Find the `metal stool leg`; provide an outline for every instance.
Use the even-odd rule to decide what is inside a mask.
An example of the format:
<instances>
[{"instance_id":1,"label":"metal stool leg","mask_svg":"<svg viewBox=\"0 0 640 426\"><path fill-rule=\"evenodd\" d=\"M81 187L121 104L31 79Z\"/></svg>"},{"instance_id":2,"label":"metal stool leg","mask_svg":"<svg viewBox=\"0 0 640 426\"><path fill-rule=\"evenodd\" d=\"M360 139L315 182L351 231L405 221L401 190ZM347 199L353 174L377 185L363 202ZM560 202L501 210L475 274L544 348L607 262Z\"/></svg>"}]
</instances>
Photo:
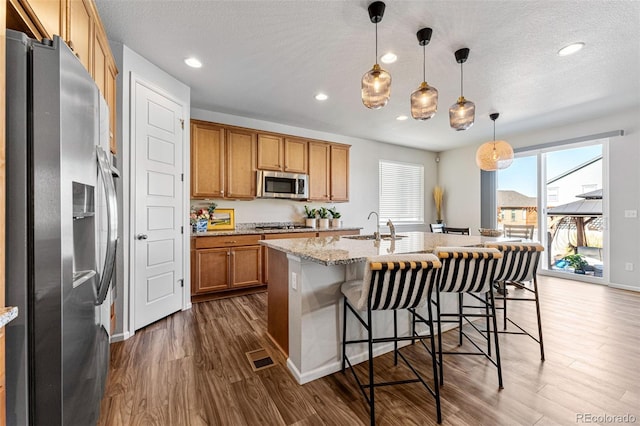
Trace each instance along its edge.
<instances>
[{"instance_id":1,"label":"metal stool leg","mask_svg":"<svg viewBox=\"0 0 640 426\"><path fill-rule=\"evenodd\" d=\"M347 312L347 298L343 296L343 317L342 350L342 361L341 370L343 374L345 371L346 350L346 346Z\"/></svg>"},{"instance_id":2,"label":"metal stool leg","mask_svg":"<svg viewBox=\"0 0 640 426\"><path fill-rule=\"evenodd\" d=\"M537 281L537 277L535 275L533 278L533 283L535 299L536 310L537 316L538 329L541 360L543 361L545 360L543 340L541 320L541 316L539 300L538 291Z\"/></svg>"},{"instance_id":3,"label":"metal stool leg","mask_svg":"<svg viewBox=\"0 0 640 426\"><path fill-rule=\"evenodd\" d=\"M375 396L374 377L373 354L373 347L372 324L372 314L371 309L368 309L368 325L367 329L368 333L369 365L369 394L370 416L370 422L371 426L375 426Z\"/></svg>"},{"instance_id":4,"label":"metal stool leg","mask_svg":"<svg viewBox=\"0 0 640 426\"><path fill-rule=\"evenodd\" d=\"M495 340L495 345L496 361L498 373L499 384L499 388L503 390L503 385L501 365L499 345L499 341L497 329L497 324L495 306L495 301L494 296L492 291L489 291L490 295L491 303L491 309L493 328L493 332Z\"/></svg>"}]
</instances>

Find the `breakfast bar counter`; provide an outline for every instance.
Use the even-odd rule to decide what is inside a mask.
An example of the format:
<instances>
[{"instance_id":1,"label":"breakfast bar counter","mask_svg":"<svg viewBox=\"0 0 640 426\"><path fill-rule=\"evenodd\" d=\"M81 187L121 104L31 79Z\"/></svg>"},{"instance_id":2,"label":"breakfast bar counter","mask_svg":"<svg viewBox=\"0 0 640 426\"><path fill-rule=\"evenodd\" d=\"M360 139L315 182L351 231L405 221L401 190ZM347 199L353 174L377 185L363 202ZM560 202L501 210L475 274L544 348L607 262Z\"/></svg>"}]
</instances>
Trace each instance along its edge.
<instances>
[{"instance_id":1,"label":"breakfast bar counter","mask_svg":"<svg viewBox=\"0 0 640 426\"><path fill-rule=\"evenodd\" d=\"M389 254L418 253L428 253L438 246L479 246L486 242L502 240L497 238L420 232L408 232L397 235L397 239L367 240L365 236L342 237L338 236L310 238L264 240L259 243L269 249L268 332L272 339L288 357L287 366L299 383L303 384L340 370L341 364L342 297L340 286L346 280L361 279L364 274L364 265L367 257ZM393 323L391 312L374 312L375 330L385 330L391 328ZM353 345L348 354L353 363L365 361L366 346ZM399 318L399 333L408 332L408 317ZM347 332L349 336L363 335L357 325L351 323ZM390 351L392 344L377 346L374 351L376 355ZM455 298L441 301L446 307L455 306Z\"/></svg>"}]
</instances>

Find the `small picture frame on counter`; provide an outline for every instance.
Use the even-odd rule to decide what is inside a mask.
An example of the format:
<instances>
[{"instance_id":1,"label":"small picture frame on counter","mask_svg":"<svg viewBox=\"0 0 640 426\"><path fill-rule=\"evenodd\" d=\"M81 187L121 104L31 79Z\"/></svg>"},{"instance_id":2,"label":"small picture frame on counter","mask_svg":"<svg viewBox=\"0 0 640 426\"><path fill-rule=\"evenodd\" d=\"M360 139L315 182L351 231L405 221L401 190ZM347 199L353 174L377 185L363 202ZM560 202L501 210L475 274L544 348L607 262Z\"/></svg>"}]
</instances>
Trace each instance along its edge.
<instances>
[{"instance_id":1,"label":"small picture frame on counter","mask_svg":"<svg viewBox=\"0 0 640 426\"><path fill-rule=\"evenodd\" d=\"M234 209L221 209L217 208L213 213L210 218L208 223L207 230L212 231L227 230L231 230L235 229L235 216Z\"/></svg>"}]
</instances>

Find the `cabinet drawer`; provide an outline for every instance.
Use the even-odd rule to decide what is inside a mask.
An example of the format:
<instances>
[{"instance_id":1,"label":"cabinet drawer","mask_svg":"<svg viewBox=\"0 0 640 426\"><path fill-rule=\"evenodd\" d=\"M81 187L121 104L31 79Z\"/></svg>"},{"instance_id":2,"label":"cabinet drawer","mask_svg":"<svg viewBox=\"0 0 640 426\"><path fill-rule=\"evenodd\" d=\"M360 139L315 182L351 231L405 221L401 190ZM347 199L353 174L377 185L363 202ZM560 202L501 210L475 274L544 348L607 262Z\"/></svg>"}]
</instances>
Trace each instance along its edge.
<instances>
[{"instance_id":1,"label":"cabinet drawer","mask_svg":"<svg viewBox=\"0 0 640 426\"><path fill-rule=\"evenodd\" d=\"M196 249L207 248L228 247L250 245L257 245L261 239L261 235L229 235L225 236L196 237Z\"/></svg>"}]
</instances>

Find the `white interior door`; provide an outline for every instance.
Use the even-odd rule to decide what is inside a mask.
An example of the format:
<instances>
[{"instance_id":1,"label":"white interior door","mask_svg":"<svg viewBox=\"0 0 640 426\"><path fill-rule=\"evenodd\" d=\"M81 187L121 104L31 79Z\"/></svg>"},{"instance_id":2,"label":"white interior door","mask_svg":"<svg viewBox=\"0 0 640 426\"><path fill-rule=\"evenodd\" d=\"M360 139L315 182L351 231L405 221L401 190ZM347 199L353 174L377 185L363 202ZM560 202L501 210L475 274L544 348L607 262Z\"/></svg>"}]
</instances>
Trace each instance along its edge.
<instances>
[{"instance_id":1,"label":"white interior door","mask_svg":"<svg viewBox=\"0 0 640 426\"><path fill-rule=\"evenodd\" d=\"M134 275L134 326L136 330L181 309L183 304L183 250L181 208L183 185L181 177L183 172L182 159L184 132L181 105L136 80L135 85L135 110L132 125L134 131L133 168L135 172L133 217L131 221L134 225L132 235Z\"/></svg>"}]
</instances>

